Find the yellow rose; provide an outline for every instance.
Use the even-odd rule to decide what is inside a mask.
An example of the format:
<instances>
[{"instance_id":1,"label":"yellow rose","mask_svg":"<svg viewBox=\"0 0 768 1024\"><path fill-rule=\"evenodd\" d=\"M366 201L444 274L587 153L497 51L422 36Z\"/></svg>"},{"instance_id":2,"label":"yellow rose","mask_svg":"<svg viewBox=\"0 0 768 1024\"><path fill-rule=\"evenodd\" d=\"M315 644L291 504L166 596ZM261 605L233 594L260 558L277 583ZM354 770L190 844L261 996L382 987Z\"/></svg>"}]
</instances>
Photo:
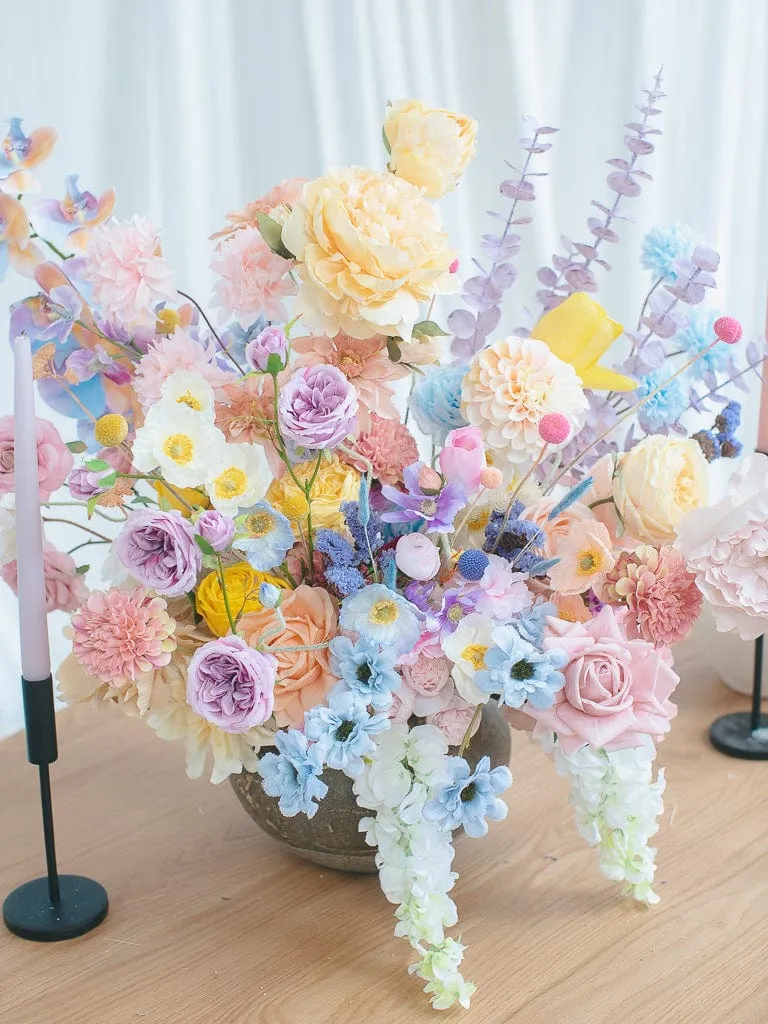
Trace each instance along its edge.
<instances>
[{"instance_id":1,"label":"yellow rose","mask_svg":"<svg viewBox=\"0 0 768 1024\"><path fill-rule=\"evenodd\" d=\"M269 573L255 571L246 561L225 568L223 572L225 586L231 614L236 621L241 614L263 610L258 597L259 587L262 582L267 582L284 589L287 585L283 580ZM196 595L196 609L205 621L208 627L215 636L225 636L231 631L221 586L216 571L211 571L199 584Z\"/></svg>"},{"instance_id":2,"label":"yellow rose","mask_svg":"<svg viewBox=\"0 0 768 1024\"><path fill-rule=\"evenodd\" d=\"M613 481L613 499L628 534L646 543L659 544L669 543L674 540L676 528L683 515L692 510L706 505L708 498L708 483L707 466L698 443L690 439L652 435L645 438L624 455L619 456Z\"/></svg>"},{"instance_id":3,"label":"yellow rose","mask_svg":"<svg viewBox=\"0 0 768 1024\"><path fill-rule=\"evenodd\" d=\"M411 339L413 325L421 319L420 304L430 301L434 295L459 291L458 276L449 272L456 255L449 249L439 210L414 186L388 172L378 172L356 166L337 170L304 185L302 200L295 204L282 230L282 242L296 258L300 285L295 311L311 331L333 338L340 330L359 340L381 334Z\"/></svg>"},{"instance_id":4,"label":"yellow rose","mask_svg":"<svg viewBox=\"0 0 768 1024\"><path fill-rule=\"evenodd\" d=\"M336 528L344 521L340 509L341 502L354 501L358 499L360 474L350 466L341 463L335 455L331 461L323 461L311 490L313 528L322 527ZM300 521L305 526L308 505L304 492L298 488L291 476L287 472L280 478L273 481L267 492L266 499L272 506L280 511L293 523ZM294 466L294 473L302 483L306 483L314 472L315 460Z\"/></svg>"},{"instance_id":5,"label":"yellow rose","mask_svg":"<svg viewBox=\"0 0 768 1024\"><path fill-rule=\"evenodd\" d=\"M428 107L419 100L407 99L397 101L388 106L385 117L384 133L390 152L389 168L397 176L423 189L426 195L432 198L439 198L453 189L475 153L475 142L478 126L472 118L447 110Z\"/></svg>"}]
</instances>

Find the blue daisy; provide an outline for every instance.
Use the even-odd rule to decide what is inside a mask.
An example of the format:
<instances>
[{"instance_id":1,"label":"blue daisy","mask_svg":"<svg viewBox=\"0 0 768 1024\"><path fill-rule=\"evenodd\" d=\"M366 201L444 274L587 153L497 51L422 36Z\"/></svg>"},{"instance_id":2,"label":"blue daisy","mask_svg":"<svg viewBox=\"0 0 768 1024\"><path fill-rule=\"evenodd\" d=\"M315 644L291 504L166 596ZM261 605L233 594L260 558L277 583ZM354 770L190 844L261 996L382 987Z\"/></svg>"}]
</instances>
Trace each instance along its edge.
<instances>
[{"instance_id":1,"label":"blue daisy","mask_svg":"<svg viewBox=\"0 0 768 1024\"><path fill-rule=\"evenodd\" d=\"M236 519L236 536L232 546L243 553L250 566L257 571L268 571L281 564L295 540L290 523L286 516L274 509L269 503L262 500Z\"/></svg>"}]
</instances>

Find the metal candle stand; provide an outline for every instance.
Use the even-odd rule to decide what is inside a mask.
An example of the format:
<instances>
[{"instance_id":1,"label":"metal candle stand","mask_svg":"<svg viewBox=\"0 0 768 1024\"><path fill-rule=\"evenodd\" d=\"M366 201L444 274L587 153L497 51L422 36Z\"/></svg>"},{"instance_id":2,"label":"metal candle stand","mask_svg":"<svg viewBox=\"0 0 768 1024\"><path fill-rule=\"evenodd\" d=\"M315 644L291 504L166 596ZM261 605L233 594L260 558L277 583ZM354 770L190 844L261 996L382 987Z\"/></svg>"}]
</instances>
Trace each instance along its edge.
<instances>
[{"instance_id":1,"label":"metal candle stand","mask_svg":"<svg viewBox=\"0 0 768 1024\"><path fill-rule=\"evenodd\" d=\"M764 637L760 636L755 643L752 701L751 711L733 713L720 717L711 725L709 735L713 746L719 751L733 757L751 760L768 760L768 714L761 714L763 655Z\"/></svg>"},{"instance_id":2,"label":"metal candle stand","mask_svg":"<svg viewBox=\"0 0 768 1024\"><path fill-rule=\"evenodd\" d=\"M38 766L47 875L21 885L8 895L3 906L3 920L9 930L20 937L35 941L55 941L79 937L97 926L107 917L108 899L106 891L98 882L82 876L59 874L56 859L49 766L57 760L58 753L52 680L51 676L41 681L22 680L28 759L31 764Z\"/></svg>"}]
</instances>

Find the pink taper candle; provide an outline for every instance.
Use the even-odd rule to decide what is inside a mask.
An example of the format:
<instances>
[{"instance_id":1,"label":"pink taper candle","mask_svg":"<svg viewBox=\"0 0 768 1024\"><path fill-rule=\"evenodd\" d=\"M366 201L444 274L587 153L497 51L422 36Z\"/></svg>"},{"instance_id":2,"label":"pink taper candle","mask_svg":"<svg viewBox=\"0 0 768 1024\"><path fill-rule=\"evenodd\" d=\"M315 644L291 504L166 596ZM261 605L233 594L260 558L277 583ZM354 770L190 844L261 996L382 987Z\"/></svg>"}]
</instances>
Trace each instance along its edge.
<instances>
[{"instance_id":1,"label":"pink taper candle","mask_svg":"<svg viewBox=\"0 0 768 1024\"><path fill-rule=\"evenodd\" d=\"M45 680L50 674L50 660L46 610L42 528L39 493L34 389L30 340L25 334L15 338L14 411L14 460L18 586L22 676L29 681Z\"/></svg>"}]
</instances>

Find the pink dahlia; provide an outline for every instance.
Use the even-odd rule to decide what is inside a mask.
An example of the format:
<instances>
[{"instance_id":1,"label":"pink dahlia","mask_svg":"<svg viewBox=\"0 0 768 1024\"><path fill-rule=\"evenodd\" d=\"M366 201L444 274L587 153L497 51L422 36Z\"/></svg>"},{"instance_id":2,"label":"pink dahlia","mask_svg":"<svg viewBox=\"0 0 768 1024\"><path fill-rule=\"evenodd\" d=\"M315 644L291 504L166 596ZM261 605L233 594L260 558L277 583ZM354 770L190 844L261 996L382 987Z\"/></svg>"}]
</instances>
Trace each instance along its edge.
<instances>
[{"instance_id":1,"label":"pink dahlia","mask_svg":"<svg viewBox=\"0 0 768 1024\"><path fill-rule=\"evenodd\" d=\"M220 311L220 322L225 322L231 315L246 329L261 315L272 321L284 322L288 318L283 299L295 293L295 285L289 274L292 263L274 253L263 239L259 230L253 227L244 227L222 243L213 256L210 268L221 277L214 287L212 302Z\"/></svg>"},{"instance_id":2,"label":"pink dahlia","mask_svg":"<svg viewBox=\"0 0 768 1024\"><path fill-rule=\"evenodd\" d=\"M622 552L613 568L607 575L600 591L601 600L625 604L631 613L626 622L628 634L637 636L659 647L675 644L687 635L700 614L702 595L696 585L695 577L687 568L684 556L674 548L667 546L657 548L650 545L642 545L630 553Z\"/></svg>"},{"instance_id":3,"label":"pink dahlia","mask_svg":"<svg viewBox=\"0 0 768 1024\"><path fill-rule=\"evenodd\" d=\"M79 611L72 618L73 654L88 674L116 687L127 686L141 675L168 665L176 645L174 634L175 622L168 614L165 600L161 597L154 597L142 587L130 593L114 589L105 592L92 592Z\"/></svg>"},{"instance_id":4,"label":"pink dahlia","mask_svg":"<svg viewBox=\"0 0 768 1024\"><path fill-rule=\"evenodd\" d=\"M239 230L246 227L258 227L258 213L265 213L282 222L281 213L286 212L301 198L303 187L307 179L294 178L285 180L271 189L262 197L249 203L240 211L232 211L226 214L227 225L212 235L210 239L230 238Z\"/></svg>"},{"instance_id":5,"label":"pink dahlia","mask_svg":"<svg viewBox=\"0 0 768 1024\"><path fill-rule=\"evenodd\" d=\"M362 458L358 460L343 454L344 459L354 466L359 472L365 472L367 468L366 461L372 464L374 477L385 484L394 485L401 483L403 470L418 460L418 450L415 440L406 426L397 420L384 418L374 413L370 417L369 426L360 432L354 446Z\"/></svg>"},{"instance_id":6,"label":"pink dahlia","mask_svg":"<svg viewBox=\"0 0 768 1024\"><path fill-rule=\"evenodd\" d=\"M271 376L252 375L243 379L233 380L222 388L220 400L215 403L215 422L228 441L234 443L257 443L262 444L269 439L268 425L274 421L273 399L274 395L274 386Z\"/></svg>"},{"instance_id":7,"label":"pink dahlia","mask_svg":"<svg viewBox=\"0 0 768 1024\"><path fill-rule=\"evenodd\" d=\"M104 317L116 319L123 327L152 327L155 322L154 306L163 300L172 301L177 297L170 268L163 256L158 231L147 218L135 216L132 220L124 222L114 221L91 231L80 275L91 285L93 304L99 307Z\"/></svg>"},{"instance_id":8,"label":"pink dahlia","mask_svg":"<svg viewBox=\"0 0 768 1024\"><path fill-rule=\"evenodd\" d=\"M150 344L146 353L139 362L133 380L134 389L144 409L159 401L163 384L170 375L178 370L187 370L201 375L216 391L234 379L233 374L221 368L216 361L214 349L201 343L178 327L172 335L159 338Z\"/></svg>"}]
</instances>

